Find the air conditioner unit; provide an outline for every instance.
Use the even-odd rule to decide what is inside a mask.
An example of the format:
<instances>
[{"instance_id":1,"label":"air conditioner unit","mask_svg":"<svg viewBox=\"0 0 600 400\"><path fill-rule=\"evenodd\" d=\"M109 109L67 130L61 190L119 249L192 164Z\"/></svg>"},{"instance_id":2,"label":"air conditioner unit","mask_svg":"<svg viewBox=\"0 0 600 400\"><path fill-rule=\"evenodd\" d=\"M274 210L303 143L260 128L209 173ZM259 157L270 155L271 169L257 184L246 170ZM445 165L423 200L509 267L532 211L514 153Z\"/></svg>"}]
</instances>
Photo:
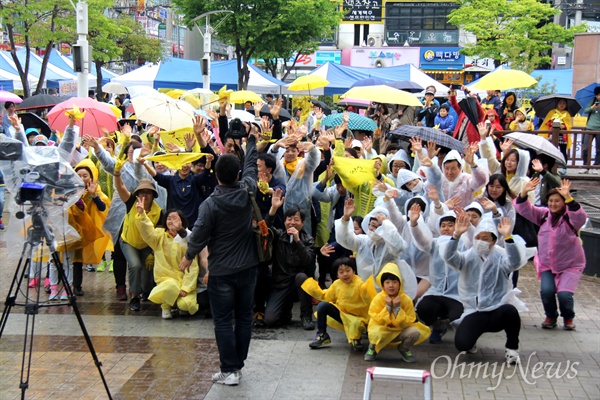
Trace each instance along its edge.
<instances>
[{"instance_id":1,"label":"air conditioner unit","mask_svg":"<svg viewBox=\"0 0 600 400\"><path fill-rule=\"evenodd\" d=\"M367 38L367 43L368 47L380 47L382 46L384 42L384 38L383 34L369 34Z\"/></svg>"}]
</instances>

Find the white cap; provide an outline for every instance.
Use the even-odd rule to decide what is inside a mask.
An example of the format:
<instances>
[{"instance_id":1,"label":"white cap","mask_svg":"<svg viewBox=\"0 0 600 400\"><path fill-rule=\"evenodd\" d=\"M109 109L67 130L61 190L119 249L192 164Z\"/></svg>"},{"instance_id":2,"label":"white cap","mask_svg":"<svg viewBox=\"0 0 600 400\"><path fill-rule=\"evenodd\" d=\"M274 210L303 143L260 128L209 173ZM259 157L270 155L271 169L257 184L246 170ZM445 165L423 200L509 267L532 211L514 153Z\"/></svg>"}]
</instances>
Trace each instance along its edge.
<instances>
[{"instance_id":1,"label":"white cap","mask_svg":"<svg viewBox=\"0 0 600 400\"><path fill-rule=\"evenodd\" d=\"M354 148L358 147L361 148L363 147L362 143L358 140L354 139L353 141L352 139L351 147Z\"/></svg>"}]
</instances>

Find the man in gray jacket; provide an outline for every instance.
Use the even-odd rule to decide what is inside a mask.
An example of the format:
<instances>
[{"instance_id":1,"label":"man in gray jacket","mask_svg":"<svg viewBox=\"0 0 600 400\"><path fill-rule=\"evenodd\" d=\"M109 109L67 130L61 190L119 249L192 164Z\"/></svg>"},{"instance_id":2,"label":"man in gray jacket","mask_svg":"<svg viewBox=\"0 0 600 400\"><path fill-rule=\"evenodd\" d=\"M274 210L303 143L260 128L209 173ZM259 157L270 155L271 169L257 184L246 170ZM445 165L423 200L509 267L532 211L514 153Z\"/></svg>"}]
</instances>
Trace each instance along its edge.
<instances>
[{"instance_id":1,"label":"man in gray jacket","mask_svg":"<svg viewBox=\"0 0 600 400\"><path fill-rule=\"evenodd\" d=\"M208 264L209 269L208 290L220 359L220 371L212 375L213 382L228 385L237 385L241 377L241 370L247 357L251 336L253 318L252 309L259 260L252 228L253 210L247 187L253 192L257 190L257 174L256 127L245 126L247 130L253 129L248 138L242 176L238 181L240 166L239 158L232 154L226 154L219 157L214 170L219 183L211 196L200 205L197 219L190 236L186 253L180 264L182 272L188 269L192 261L206 245L209 250ZM232 325L232 317L236 321Z\"/></svg>"}]
</instances>

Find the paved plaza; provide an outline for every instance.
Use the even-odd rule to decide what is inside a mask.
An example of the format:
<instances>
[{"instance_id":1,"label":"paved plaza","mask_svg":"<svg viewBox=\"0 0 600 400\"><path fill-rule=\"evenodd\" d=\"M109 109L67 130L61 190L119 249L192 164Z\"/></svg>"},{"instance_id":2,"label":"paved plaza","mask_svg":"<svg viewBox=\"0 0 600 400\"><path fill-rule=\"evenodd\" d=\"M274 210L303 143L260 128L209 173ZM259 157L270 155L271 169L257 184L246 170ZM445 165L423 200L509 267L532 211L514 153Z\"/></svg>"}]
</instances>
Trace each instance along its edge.
<instances>
[{"instance_id":1,"label":"paved plaza","mask_svg":"<svg viewBox=\"0 0 600 400\"><path fill-rule=\"evenodd\" d=\"M213 386L210 377L218 369L218 357L211 320L198 316L161 320L159 306L144 301L141 312L130 311L126 303L115 300L114 279L110 272L84 272L84 296L77 299L87 329L91 337L113 398L120 399L361 399L363 393L365 369L372 365L399 368L427 369L433 372L433 392L436 399L600 399L600 278L583 276L576 294L576 331L564 331L561 325L553 331L542 330L543 311L539 296L539 286L532 264L522 269L519 286L529 311L521 314L522 322L520 341L521 367L503 367L504 333L486 333L479 341L477 354L459 355L453 345L454 331L449 331L441 344L433 345L426 342L413 349L418 363L410 365L401 362L396 350L385 349L374 363L364 362L362 353L353 352L341 332L330 330L333 343L327 348L312 351L307 347L315 332L302 331L296 306L292 326L279 329L255 329L249 355L240 385L236 387ZM107 396L74 314L68 305L42 309L35 319L35 330L29 386L25 396L30 399L103 399ZM18 307L11 312L0 346L0 400L20 398L19 385L25 324L23 309ZM422 385L375 381L372 399L416 399L423 396ZM18 261L20 249L6 249L4 233L0 233L0 296L4 301ZM23 284L22 293L36 298L37 292ZM40 299L44 301L48 296L42 291ZM587 195L599 195L588 190Z\"/></svg>"}]
</instances>

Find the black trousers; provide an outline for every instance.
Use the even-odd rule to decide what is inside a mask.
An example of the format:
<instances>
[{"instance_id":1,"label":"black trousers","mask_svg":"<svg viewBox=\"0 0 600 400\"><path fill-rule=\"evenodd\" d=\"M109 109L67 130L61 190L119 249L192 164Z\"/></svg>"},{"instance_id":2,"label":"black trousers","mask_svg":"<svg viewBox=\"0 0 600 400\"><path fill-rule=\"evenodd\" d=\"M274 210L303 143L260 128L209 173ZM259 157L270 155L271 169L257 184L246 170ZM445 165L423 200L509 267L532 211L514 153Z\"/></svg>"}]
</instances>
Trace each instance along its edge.
<instances>
[{"instance_id":1,"label":"black trousers","mask_svg":"<svg viewBox=\"0 0 600 400\"><path fill-rule=\"evenodd\" d=\"M296 274L295 280L290 282L287 286L280 288L272 288L267 301L264 316L264 321L267 326L276 326L288 323L291 319L291 315L293 304L296 299L300 299L300 318L312 318L312 305L311 298L301 287L302 283L307 279L307 275L303 273Z\"/></svg>"},{"instance_id":2,"label":"black trousers","mask_svg":"<svg viewBox=\"0 0 600 400\"><path fill-rule=\"evenodd\" d=\"M502 330L506 331L506 348L514 350L518 350L518 340L521 324L520 316L516 308L509 304L505 304L494 310L482 312L475 312L466 316L462 321L458 327L455 334L455 346L458 351L467 351L473 348L481 335L486 332L498 332Z\"/></svg>"},{"instance_id":3,"label":"black trousers","mask_svg":"<svg viewBox=\"0 0 600 400\"><path fill-rule=\"evenodd\" d=\"M453 321L457 319L462 315L464 308L461 302L445 296L433 295L429 295L421 298L417 306L416 311L419 319L426 325L431 326L438 320L448 319L449 321Z\"/></svg>"},{"instance_id":4,"label":"black trousers","mask_svg":"<svg viewBox=\"0 0 600 400\"><path fill-rule=\"evenodd\" d=\"M270 261L259 263L258 268L258 273L256 285L254 295L254 312L260 312L264 313L267 300L270 292L271 286L271 278Z\"/></svg>"},{"instance_id":5,"label":"black trousers","mask_svg":"<svg viewBox=\"0 0 600 400\"><path fill-rule=\"evenodd\" d=\"M123 253L120 246L120 241L114 244L114 251L111 256L113 261L113 270L116 286L117 288L126 286L127 266L127 262Z\"/></svg>"},{"instance_id":6,"label":"black trousers","mask_svg":"<svg viewBox=\"0 0 600 400\"><path fill-rule=\"evenodd\" d=\"M317 328L319 333L325 333L327 329L327 316L331 317L341 323L342 323L340 313L338 308L331 303L323 301L318 304L317 309Z\"/></svg>"},{"instance_id":7,"label":"black trousers","mask_svg":"<svg viewBox=\"0 0 600 400\"><path fill-rule=\"evenodd\" d=\"M73 262L73 287L78 288L80 289L82 285L83 275L82 270L83 272L83 266L82 262Z\"/></svg>"}]
</instances>

